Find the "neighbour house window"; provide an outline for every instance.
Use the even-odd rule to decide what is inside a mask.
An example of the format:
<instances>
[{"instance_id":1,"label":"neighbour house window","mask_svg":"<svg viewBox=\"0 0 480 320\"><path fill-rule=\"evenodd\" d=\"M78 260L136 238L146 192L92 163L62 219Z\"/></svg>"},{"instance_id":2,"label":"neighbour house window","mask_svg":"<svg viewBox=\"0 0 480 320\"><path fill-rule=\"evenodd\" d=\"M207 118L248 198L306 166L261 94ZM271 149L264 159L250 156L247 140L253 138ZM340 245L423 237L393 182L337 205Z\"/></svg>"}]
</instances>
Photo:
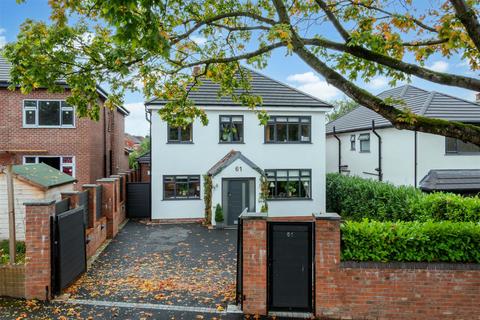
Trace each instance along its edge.
<instances>
[{"instance_id":1,"label":"neighbour house window","mask_svg":"<svg viewBox=\"0 0 480 320\"><path fill-rule=\"evenodd\" d=\"M311 117L289 116L271 116L267 124L265 130L265 143L309 143L311 140Z\"/></svg>"},{"instance_id":2,"label":"neighbour house window","mask_svg":"<svg viewBox=\"0 0 480 320\"><path fill-rule=\"evenodd\" d=\"M68 105L65 101L53 100L24 100L23 109L24 127L74 127L74 108Z\"/></svg>"},{"instance_id":3,"label":"neighbour house window","mask_svg":"<svg viewBox=\"0 0 480 320\"><path fill-rule=\"evenodd\" d=\"M269 186L269 199L311 199L311 169L277 169L275 170L265 170Z\"/></svg>"},{"instance_id":4,"label":"neighbour house window","mask_svg":"<svg viewBox=\"0 0 480 320\"><path fill-rule=\"evenodd\" d=\"M33 164L44 163L71 176L74 176L75 168L74 157L70 156L26 156L22 159L24 164Z\"/></svg>"},{"instance_id":5,"label":"neighbour house window","mask_svg":"<svg viewBox=\"0 0 480 320\"><path fill-rule=\"evenodd\" d=\"M358 138L358 139L360 142L360 152L370 152L370 134L368 133L364 133L366 134L360 134Z\"/></svg>"},{"instance_id":6,"label":"neighbour house window","mask_svg":"<svg viewBox=\"0 0 480 320\"><path fill-rule=\"evenodd\" d=\"M200 175L169 175L163 177L164 195L164 199L200 199Z\"/></svg>"},{"instance_id":7,"label":"neighbour house window","mask_svg":"<svg viewBox=\"0 0 480 320\"><path fill-rule=\"evenodd\" d=\"M189 126L183 127L174 127L168 126L168 143L190 143L193 141L192 138L192 124L187 125Z\"/></svg>"},{"instance_id":8,"label":"neighbour house window","mask_svg":"<svg viewBox=\"0 0 480 320\"><path fill-rule=\"evenodd\" d=\"M480 154L480 146L475 145L471 143L467 143L455 138L446 137L446 153L449 154L476 154L476 153Z\"/></svg>"},{"instance_id":9,"label":"neighbour house window","mask_svg":"<svg viewBox=\"0 0 480 320\"><path fill-rule=\"evenodd\" d=\"M243 142L243 131L244 127L243 120L243 116L239 115L240 116L232 116L220 115L219 138L220 143L238 143Z\"/></svg>"},{"instance_id":10,"label":"neighbour house window","mask_svg":"<svg viewBox=\"0 0 480 320\"><path fill-rule=\"evenodd\" d=\"M350 148L351 146L350 150L352 151L355 151L356 149L356 137L355 135L351 135L350 138Z\"/></svg>"}]
</instances>

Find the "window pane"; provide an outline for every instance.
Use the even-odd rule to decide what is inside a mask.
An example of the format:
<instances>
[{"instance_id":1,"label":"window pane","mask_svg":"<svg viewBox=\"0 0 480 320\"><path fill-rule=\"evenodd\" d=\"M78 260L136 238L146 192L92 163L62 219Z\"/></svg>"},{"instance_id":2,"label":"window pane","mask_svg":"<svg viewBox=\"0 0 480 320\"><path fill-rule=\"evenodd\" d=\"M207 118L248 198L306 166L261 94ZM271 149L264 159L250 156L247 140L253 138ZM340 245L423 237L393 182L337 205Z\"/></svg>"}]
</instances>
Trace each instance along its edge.
<instances>
[{"instance_id":1,"label":"window pane","mask_svg":"<svg viewBox=\"0 0 480 320\"><path fill-rule=\"evenodd\" d=\"M225 142L230 142L232 138L230 126L230 123L223 123L221 124L220 141Z\"/></svg>"},{"instance_id":2,"label":"window pane","mask_svg":"<svg viewBox=\"0 0 480 320\"><path fill-rule=\"evenodd\" d=\"M174 178L172 177L165 177L164 180L164 192L165 198L174 198L175 196L175 187Z\"/></svg>"},{"instance_id":3,"label":"window pane","mask_svg":"<svg viewBox=\"0 0 480 320\"><path fill-rule=\"evenodd\" d=\"M60 101L39 101L39 125L50 126L56 126L60 125Z\"/></svg>"},{"instance_id":4,"label":"window pane","mask_svg":"<svg viewBox=\"0 0 480 320\"><path fill-rule=\"evenodd\" d=\"M288 120L288 122L299 122L299 118L297 117L289 117Z\"/></svg>"},{"instance_id":5,"label":"window pane","mask_svg":"<svg viewBox=\"0 0 480 320\"><path fill-rule=\"evenodd\" d=\"M37 104L38 103L34 100L25 100L24 103L24 107L31 107L36 108Z\"/></svg>"},{"instance_id":6,"label":"window pane","mask_svg":"<svg viewBox=\"0 0 480 320\"><path fill-rule=\"evenodd\" d=\"M289 124L288 127L288 141L299 141L299 125L297 124Z\"/></svg>"},{"instance_id":7,"label":"window pane","mask_svg":"<svg viewBox=\"0 0 480 320\"><path fill-rule=\"evenodd\" d=\"M277 141L282 142L286 142L287 140L287 124L277 123L276 127L277 131Z\"/></svg>"},{"instance_id":8,"label":"window pane","mask_svg":"<svg viewBox=\"0 0 480 320\"><path fill-rule=\"evenodd\" d=\"M183 127L179 130L181 130L181 141L191 141L191 130L192 126L190 125L184 128Z\"/></svg>"},{"instance_id":9,"label":"window pane","mask_svg":"<svg viewBox=\"0 0 480 320\"><path fill-rule=\"evenodd\" d=\"M25 163L28 164L35 164L36 162L36 158L34 157L25 157Z\"/></svg>"},{"instance_id":10,"label":"window pane","mask_svg":"<svg viewBox=\"0 0 480 320\"><path fill-rule=\"evenodd\" d=\"M198 198L200 197L200 182L198 178L190 178L189 191L189 197Z\"/></svg>"},{"instance_id":11,"label":"window pane","mask_svg":"<svg viewBox=\"0 0 480 320\"><path fill-rule=\"evenodd\" d=\"M169 141L179 141L179 132L178 128L173 127L169 127L168 140Z\"/></svg>"},{"instance_id":12,"label":"window pane","mask_svg":"<svg viewBox=\"0 0 480 320\"><path fill-rule=\"evenodd\" d=\"M63 166L62 171L64 171L62 172L71 176L73 175L73 167L69 166Z\"/></svg>"},{"instance_id":13,"label":"window pane","mask_svg":"<svg viewBox=\"0 0 480 320\"><path fill-rule=\"evenodd\" d=\"M371 151L370 150L370 141L368 140L360 140L360 151L365 152Z\"/></svg>"},{"instance_id":14,"label":"window pane","mask_svg":"<svg viewBox=\"0 0 480 320\"><path fill-rule=\"evenodd\" d=\"M293 177L298 177L299 175L299 170L289 170L289 173L288 174L290 178Z\"/></svg>"},{"instance_id":15,"label":"window pane","mask_svg":"<svg viewBox=\"0 0 480 320\"><path fill-rule=\"evenodd\" d=\"M446 137L446 152L449 153L456 153L457 151L457 139L448 137Z\"/></svg>"},{"instance_id":16,"label":"window pane","mask_svg":"<svg viewBox=\"0 0 480 320\"><path fill-rule=\"evenodd\" d=\"M287 122L287 118L285 117L276 117L275 120L276 118L276 122Z\"/></svg>"},{"instance_id":17,"label":"window pane","mask_svg":"<svg viewBox=\"0 0 480 320\"><path fill-rule=\"evenodd\" d=\"M286 177L287 175L287 171L285 170L279 170L276 172L278 178L279 177Z\"/></svg>"},{"instance_id":18,"label":"window pane","mask_svg":"<svg viewBox=\"0 0 480 320\"><path fill-rule=\"evenodd\" d=\"M301 122L304 123L310 123L310 118L301 118Z\"/></svg>"},{"instance_id":19,"label":"window pane","mask_svg":"<svg viewBox=\"0 0 480 320\"><path fill-rule=\"evenodd\" d=\"M73 163L73 157L63 157L62 159L62 163Z\"/></svg>"},{"instance_id":20,"label":"window pane","mask_svg":"<svg viewBox=\"0 0 480 320\"><path fill-rule=\"evenodd\" d=\"M230 121L230 117L226 116L222 116L221 118L221 122L225 122L229 123Z\"/></svg>"},{"instance_id":21,"label":"window pane","mask_svg":"<svg viewBox=\"0 0 480 320\"><path fill-rule=\"evenodd\" d=\"M62 125L73 125L73 114L74 114L73 110L68 110L62 110Z\"/></svg>"},{"instance_id":22,"label":"window pane","mask_svg":"<svg viewBox=\"0 0 480 320\"><path fill-rule=\"evenodd\" d=\"M36 123L36 110L32 109L28 110L29 109L25 110L25 124L30 125L35 125Z\"/></svg>"},{"instance_id":23,"label":"window pane","mask_svg":"<svg viewBox=\"0 0 480 320\"><path fill-rule=\"evenodd\" d=\"M304 142L309 142L310 140L310 125L302 125L301 128L301 141Z\"/></svg>"},{"instance_id":24,"label":"window pane","mask_svg":"<svg viewBox=\"0 0 480 320\"><path fill-rule=\"evenodd\" d=\"M458 140L457 143L458 152L471 153L476 153L480 152L480 147L471 143L466 143L460 140Z\"/></svg>"},{"instance_id":25,"label":"window pane","mask_svg":"<svg viewBox=\"0 0 480 320\"><path fill-rule=\"evenodd\" d=\"M232 141L239 142L243 141L243 124L241 123L233 123L232 126Z\"/></svg>"},{"instance_id":26,"label":"window pane","mask_svg":"<svg viewBox=\"0 0 480 320\"><path fill-rule=\"evenodd\" d=\"M270 125L267 125L266 135L266 139L265 137L266 142L272 142L274 141L274 137L275 127L273 124L268 124Z\"/></svg>"},{"instance_id":27,"label":"window pane","mask_svg":"<svg viewBox=\"0 0 480 320\"><path fill-rule=\"evenodd\" d=\"M287 189L288 182L286 178L282 178L281 181L277 181L277 186L276 184L277 190L277 196L280 198L286 198L288 195L288 187Z\"/></svg>"},{"instance_id":28,"label":"window pane","mask_svg":"<svg viewBox=\"0 0 480 320\"><path fill-rule=\"evenodd\" d=\"M243 122L243 117L239 116L234 116L233 118L232 116L232 121L235 122Z\"/></svg>"}]
</instances>

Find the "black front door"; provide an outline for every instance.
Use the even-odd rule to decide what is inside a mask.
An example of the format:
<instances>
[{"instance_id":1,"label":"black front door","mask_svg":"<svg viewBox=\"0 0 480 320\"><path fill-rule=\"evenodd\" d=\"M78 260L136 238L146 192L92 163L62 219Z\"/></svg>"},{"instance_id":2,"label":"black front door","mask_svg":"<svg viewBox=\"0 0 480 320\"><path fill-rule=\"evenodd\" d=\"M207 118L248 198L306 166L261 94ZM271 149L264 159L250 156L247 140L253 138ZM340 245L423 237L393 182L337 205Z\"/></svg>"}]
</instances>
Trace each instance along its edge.
<instances>
[{"instance_id":1,"label":"black front door","mask_svg":"<svg viewBox=\"0 0 480 320\"><path fill-rule=\"evenodd\" d=\"M228 205L227 206L227 219L226 223L229 225L233 225L237 223L239 215L243 212L244 209L248 207L249 203L249 179L233 179L228 181L227 188Z\"/></svg>"},{"instance_id":2,"label":"black front door","mask_svg":"<svg viewBox=\"0 0 480 320\"><path fill-rule=\"evenodd\" d=\"M269 223L269 244L268 253L269 271L269 309L275 311L301 311L312 312L312 223Z\"/></svg>"}]
</instances>

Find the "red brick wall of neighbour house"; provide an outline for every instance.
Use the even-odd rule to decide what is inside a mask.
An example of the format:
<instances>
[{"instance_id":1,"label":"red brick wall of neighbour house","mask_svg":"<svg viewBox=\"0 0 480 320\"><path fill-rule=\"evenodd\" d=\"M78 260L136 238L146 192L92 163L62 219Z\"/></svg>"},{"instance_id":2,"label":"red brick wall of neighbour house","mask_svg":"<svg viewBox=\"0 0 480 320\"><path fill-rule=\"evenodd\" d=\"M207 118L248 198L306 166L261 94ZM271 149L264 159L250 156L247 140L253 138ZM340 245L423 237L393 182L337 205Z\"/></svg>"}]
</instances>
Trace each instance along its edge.
<instances>
[{"instance_id":1,"label":"red brick wall of neighbour house","mask_svg":"<svg viewBox=\"0 0 480 320\"><path fill-rule=\"evenodd\" d=\"M141 163L140 165L139 163L140 171L140 176L141 182L150 182L150 165L145 163Z\"/></svg>"},{"instance_id":2,"label":"red brick wall of neighbour house","mask_svg":"<svg viewBox=\"0 0 480 320\"><path fill-rule=\"evenodd\" d=\"M128 159L128 155L124 152L125 135L124 115L119 112L114 112L112 119L112 127L111 144L115 151L113 155L113 170L112 174L117 174L126 170L129 168Z\"/></svg>"},{"instance_id":3,"label":"red brick wall of neighbour house","mask_svg":"<svg viewBox=\"0 0 480 320\"><path fill-rule=\"evenodd\" d=\"M389 264L373 263L340 263L340 241L339 220L317 220L316 227L316 311L318 317L335 318L384 319L480 319L480 265L464 265L429 263L420 264L410 263L393 263Z\"/></svg>"}]
</instances>

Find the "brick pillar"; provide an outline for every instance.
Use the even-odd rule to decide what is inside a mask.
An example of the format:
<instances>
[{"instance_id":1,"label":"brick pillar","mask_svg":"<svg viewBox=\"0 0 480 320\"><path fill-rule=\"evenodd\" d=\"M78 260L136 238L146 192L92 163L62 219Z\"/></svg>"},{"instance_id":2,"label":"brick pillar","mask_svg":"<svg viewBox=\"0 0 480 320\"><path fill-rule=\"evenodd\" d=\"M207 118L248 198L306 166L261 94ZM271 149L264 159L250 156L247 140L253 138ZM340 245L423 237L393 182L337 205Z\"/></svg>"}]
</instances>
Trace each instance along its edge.
<instances>
[{"instance_id":1,"label":"brick pillar","mask_svg":"<svg viewBox=\"0 0 480 320\"><path fill-rule=\"evenodd\" d=\"M104 178L97 180L97 183L102 186L102 215L106 217L107 221L107 238L110 239L114 238L118 231L118 226L116 210L116 194L115 190L116 186L116 179L112 178Z\"/></svg>"},{"instance_id":2,"label":"brick pillar","mask_svg":"<svg viewBox=\"0 0 480 320\"><path fill-rule=\"evenodd\" d=\"M243 303L243 312L247 314L267 315L267 225L266 216L260 215L256 212L255 216L243 215L243 294L244 298Z\"/></svg>"},{"instance_id":3,"label":"brick pillar","mask_svg":"<svg viewBox=\"0 0 480 320\"><path fill-rule=\"evenodd\" d=\"M333 307L338 305L337 288L336 281L336 275L339 270L340 262L340 216L335 213L327 213L316 216L315 231L315 274L316 290L315 294L316 312L316 317L321 317L330 316L322 312L325 307Z\"/></svg>"},{"instance_id":4,"label":"brick pillar","mask_svg":"<svg viewBox=\"0 0 480 320\"><path fill-rule=\"evenodd\" d=\"M62 200L68 198L69 198L70 209L77 208L79 203L79 192L77 191L70 191L68 192L61 192L61 196Z\"/></svg>"},{"instance_id":5,"label":"brick pillar","mask_svg":"<svg viewBox=\"0 0 480 320\"><path fill-rule=\"evenodd\" d=\"M97 194L96 192L97 188L101 188L101 186L96 184L85 184L82 186L82 190L88 192L88 203L89 209L88 207L89 212L88 223L88 228L92 228L95 226L97 217L96 216L97 201L99 201L99 199L97 199Z\"/></svg>"},{"instance_id":6,"label":"brick pillar","mask_svg":"<svg viewBox=\"0 0 480 320\"><path fill-rule=\"evenodd\" d=\"M26 257L25 288L26 299L31 299L48 300L51 296L51 237L50 233L51 227L50 217L54 216L55 212L55 200L34 200L36 201L25 202L25 219L26 233L25 231Z\"/></svg>"}]
</instances>

